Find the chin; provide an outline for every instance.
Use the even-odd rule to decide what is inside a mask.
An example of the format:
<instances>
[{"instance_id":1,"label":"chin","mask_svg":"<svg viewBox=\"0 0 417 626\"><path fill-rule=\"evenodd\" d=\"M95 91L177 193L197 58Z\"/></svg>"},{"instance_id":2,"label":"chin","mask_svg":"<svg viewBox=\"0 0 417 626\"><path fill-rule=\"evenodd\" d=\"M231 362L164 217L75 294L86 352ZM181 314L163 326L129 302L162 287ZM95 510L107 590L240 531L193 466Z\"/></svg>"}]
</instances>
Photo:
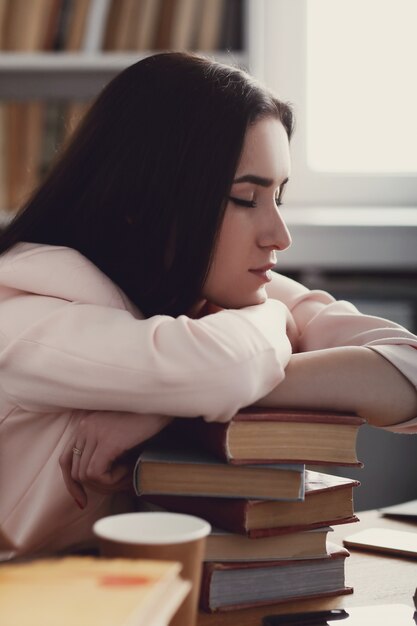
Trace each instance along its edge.
<instances>
[{"instance_id":1,"label":"chin","mask_svg":"<svg viewBox=\"0 0 417 626\"><path fill-rule=\"evenodd\" d=\"M265 290L255 292L245 295L243 294L239 294L234 297L228 297L223 303L217 302L215 303L223 308L236 309L252 306L264 303L268 297Z\"/></svg>"}]
</instances>

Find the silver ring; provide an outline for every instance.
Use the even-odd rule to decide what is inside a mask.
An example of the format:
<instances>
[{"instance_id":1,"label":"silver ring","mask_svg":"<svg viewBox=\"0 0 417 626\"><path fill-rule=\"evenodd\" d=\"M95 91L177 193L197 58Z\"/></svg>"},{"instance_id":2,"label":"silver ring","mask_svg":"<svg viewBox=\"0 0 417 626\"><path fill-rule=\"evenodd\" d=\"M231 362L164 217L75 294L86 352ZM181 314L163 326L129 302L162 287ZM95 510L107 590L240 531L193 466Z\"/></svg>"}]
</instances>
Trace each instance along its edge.
<instances>
[{"instance_id":1,"label":"silver ring","mask_svg":"<svg viewBox=\"0 0 417 626\"><path fill-rule=\"evenodd\" d=\"M81 456L83 451L80 449L74 446L72 449L74 455Z\"/></svg>"}]
</instances>

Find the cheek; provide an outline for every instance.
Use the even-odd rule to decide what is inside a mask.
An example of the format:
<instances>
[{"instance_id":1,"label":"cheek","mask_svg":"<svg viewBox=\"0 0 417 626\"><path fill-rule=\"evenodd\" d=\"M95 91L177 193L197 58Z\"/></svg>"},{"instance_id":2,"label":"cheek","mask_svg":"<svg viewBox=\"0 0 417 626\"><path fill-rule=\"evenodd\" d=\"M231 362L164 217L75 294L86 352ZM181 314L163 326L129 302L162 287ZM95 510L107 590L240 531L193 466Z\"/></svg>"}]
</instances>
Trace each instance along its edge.
<instances>
[{"instance_id":1,"label":"cheek","mask_svg":"<svg viewBox=\"0 0 417 626\"><path fill-rule=\"evenodd\" d=\"M222 226L219 235L216 252L220 256L226 259L229 257L232 258L239 245L239 241L243 238L245 227L245 221L244 216L239 214L236 210L228 209L225 214Z\"/></svg>"},{"instance_id":2,"label":"cheek","mask_svg":"<svg viewBox=\"0 0 417 626\"><path fill-rule=\"evenodd\" d=\"M203 296L208 299L215 302L225 298L229 294L234 282L241 256L241 252L239 244L240 237L234 226L234 220L229 217L226 213L213 256L212 262L204 288L203 292Z\"/></svg>"},{"instance_id":3,"label":"cheek","mask_svg":"<svg viewBox=\"0 0 417 626\"><path fill-rule=\"evenodd\" d=\"M226 215L218 240L212 263L203 292L203 297L225 308L237 308L258 303L264 300L266 296L259 293L255 294L253 279L247 272L251 262L253 243L252 227L245 215L232 212L232 215Z\"/></svg>"},{"instance_id":4,"label":"cheek","mask_svg":"<svg viewBox=\"0 0 417 626\"><path fill-rule=\"evenodd\" d=\"M248 243L250 228L247 217L244 213L231 208L226 213L219 236L213 259L213 269L216 273L219 281L236 278L239 271L245 264L245 259L248 254Z\"/></svg>"}]
</instances>

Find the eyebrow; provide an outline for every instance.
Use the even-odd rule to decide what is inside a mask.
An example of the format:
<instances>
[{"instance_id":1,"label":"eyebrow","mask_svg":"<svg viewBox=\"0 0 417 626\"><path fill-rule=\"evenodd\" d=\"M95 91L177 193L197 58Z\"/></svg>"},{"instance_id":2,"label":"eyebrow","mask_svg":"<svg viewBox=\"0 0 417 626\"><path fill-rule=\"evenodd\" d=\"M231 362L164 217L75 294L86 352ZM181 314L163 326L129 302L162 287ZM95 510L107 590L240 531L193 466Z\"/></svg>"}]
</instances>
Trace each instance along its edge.
<instances>
[{"instance_id":1,"label":"eyebrow","mask_svg":"<svg viewBox=\"0 0 417 626\"><path fill-rule=\"evenodd\" d=\"M234 180L233 184L248 182L257 185L264 187L268 187L272 186L274 182L273 179L261 177L256 175L250 174L246 174ZM288 177L281 183L280 187L284 186L288 181Z\"/></svg>"}]
</instances>

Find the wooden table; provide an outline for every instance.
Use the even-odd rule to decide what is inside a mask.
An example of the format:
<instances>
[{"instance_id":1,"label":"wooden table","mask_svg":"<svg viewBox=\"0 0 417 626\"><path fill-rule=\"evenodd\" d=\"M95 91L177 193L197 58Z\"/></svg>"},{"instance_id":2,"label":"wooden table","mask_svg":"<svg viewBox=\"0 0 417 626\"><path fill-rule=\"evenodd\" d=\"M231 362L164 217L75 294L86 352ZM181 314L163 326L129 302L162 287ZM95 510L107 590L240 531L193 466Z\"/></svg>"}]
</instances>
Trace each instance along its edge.
<instances>
[{"instance_id":1,"label":"wooden table","mask_svg":"<svg viewBox=\"0 0 417 626\"><path fill-rule=\"evenodd\" d=\"M198 626L260 626L263 615L335 608L344 608L380 604L403 604L413 607L413 596L417 586L417 559L401 558L374 552L367 552L349 548L350 557L346 559L346 585L354 587L354 594L332 598L292 602L253 609L211 614L199 614ZM342 545L343 538L362 529L376 527L404 530L417 533L417 522L398 521L391 518L382 517L377 511L358 512L359 523L338 526L334 526L334 531L331 535L331 541Z\"/></svg>"}]
</instances>

